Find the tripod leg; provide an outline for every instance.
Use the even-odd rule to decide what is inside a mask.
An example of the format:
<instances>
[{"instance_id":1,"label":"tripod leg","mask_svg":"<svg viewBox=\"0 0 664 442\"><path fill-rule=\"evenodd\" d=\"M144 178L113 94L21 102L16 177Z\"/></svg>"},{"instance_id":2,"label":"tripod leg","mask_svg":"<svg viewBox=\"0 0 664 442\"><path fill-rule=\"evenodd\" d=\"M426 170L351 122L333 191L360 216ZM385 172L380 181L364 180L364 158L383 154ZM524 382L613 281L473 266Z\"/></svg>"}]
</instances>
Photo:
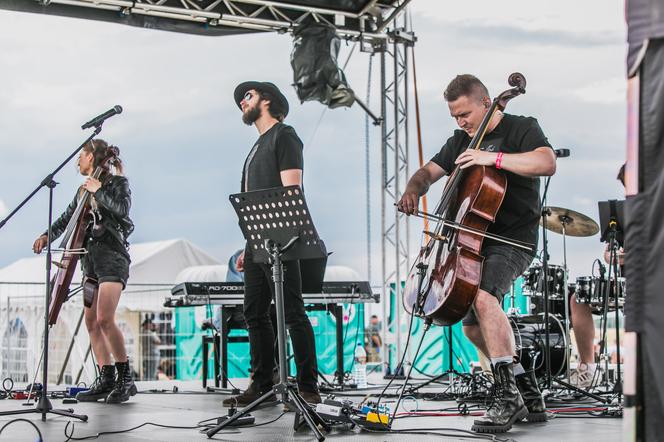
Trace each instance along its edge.
<instances>
[{"instance_id":1,"label":"tripod leg","mask_svg":"<svg viewBox=\"0 0 664 442\"><path fill-rule=\"evenodd\" d=\"M319 442L321 442L326 439L318 428L317 424L321 422L324 426L329 428L316 413L312 411L303 401L295 391L290 388L287 391L289 400L294 404L301 414L307 425L312 431Z\"/></svg>"},{"instance_id":2,"label":"tripod leg","mask_svg":"<svg viewBox=\"0 0 664 442\"><path fill-rule=\"evenodd\" d=\"M82 415L74 414L72 409L65 410L59 409L53 409L48 412L61 416L62 416L74 418L81 420L84 422L88 422L88 416L86 415Z\"/></svg>"},{"instance_id":3,"label":"tripod leg","mask_svg":"<svg viewBox=\"0 0 664 442\"><path fill-rule=\"evenodd\" d=\"M268 391L259 398L247 406L235 413L231 417L220 424L211 429L206 432L207 438L211 438L217 433L225 427L230 425L241 417L244 416L252 411L256 408L262 403L266 401L269 397L277 393L276 385L272 390Z\"/></svg>"}]
</instances>

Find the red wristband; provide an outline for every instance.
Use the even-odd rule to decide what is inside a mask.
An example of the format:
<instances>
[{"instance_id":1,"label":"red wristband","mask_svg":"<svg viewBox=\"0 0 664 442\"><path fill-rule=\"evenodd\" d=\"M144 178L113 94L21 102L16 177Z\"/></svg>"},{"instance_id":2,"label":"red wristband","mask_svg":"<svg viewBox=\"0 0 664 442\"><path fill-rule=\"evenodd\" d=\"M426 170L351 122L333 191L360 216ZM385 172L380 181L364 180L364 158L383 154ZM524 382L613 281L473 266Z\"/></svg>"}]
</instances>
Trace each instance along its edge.
<instances>
[{"instance_id":1,"label":"red wristband","mask_svg":"<svg viewBox=\"0 0 664 442\"><path fill-rule=\"evenodd\" d=\"M496 159L495 164L496 169L501 169L502 162L503 156L503 152L499 152L497 155Z\"/></svg>"}]
</instances>

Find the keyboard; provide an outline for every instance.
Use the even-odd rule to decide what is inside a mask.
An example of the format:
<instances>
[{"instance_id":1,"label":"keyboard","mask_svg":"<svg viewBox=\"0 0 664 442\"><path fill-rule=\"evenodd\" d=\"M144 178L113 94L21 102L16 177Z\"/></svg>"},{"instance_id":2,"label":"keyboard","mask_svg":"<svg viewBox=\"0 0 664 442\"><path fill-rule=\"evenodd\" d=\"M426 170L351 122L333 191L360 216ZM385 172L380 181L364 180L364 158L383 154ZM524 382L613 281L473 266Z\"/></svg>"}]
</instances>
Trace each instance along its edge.
<instances>
[{"instance_id":1,"label":"keyboard","mask_svg":"<svg viewBox=\"0 0 664 442\"><path fill-rule=\"evenodd\" d=\"M165 298L164 307L183 307L200 306L209 304L220 305L242 305L244 300L244 284L236 282L185 282L174 286L171 290L171 296ZM304 304L338 304L361 303L378 303L380 298L379 294L373 294L370 285L367 281L332 281L324 282L320 293L303 293Z\"/></svg>"}]
</instances>

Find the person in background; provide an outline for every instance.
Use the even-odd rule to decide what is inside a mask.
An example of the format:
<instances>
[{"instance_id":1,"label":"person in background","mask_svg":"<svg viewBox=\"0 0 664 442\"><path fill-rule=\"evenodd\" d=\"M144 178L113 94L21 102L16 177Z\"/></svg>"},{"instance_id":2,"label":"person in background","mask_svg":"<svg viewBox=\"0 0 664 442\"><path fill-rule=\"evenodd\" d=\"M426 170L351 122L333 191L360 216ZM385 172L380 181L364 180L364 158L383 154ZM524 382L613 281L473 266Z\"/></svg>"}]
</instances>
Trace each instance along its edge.
<instances>
[{"instance_id":1,"label":"person in background","mask_svg":"<svg viewBox=\"0 0 664 442\"><path fill-rule=\"evenodd\" d=\"M379 319L376 315L371 315L369 324L365 330L365 345L367 352L367 362L378 362L381 360L380 353L382 342L380 334L381 330L381 323Z\"/></svg>"},{"instance_id":2,"label":"person in background","mask_svg":"<svg viewBox=\"0 0 664 442\"><path fill-rule=\"evenodd\" d=\"M172 380L173 376L172 371L172 366L171 362L167 359L162 359L159 365L157 372L157 380L163 381L164 380Z\"/></svg>"},{"instance_id":3,"label":"person in background","mask_svg":"<svg viewBox=\"0 0 664 442\"><path fill-rule=\"evenodd\" d=\"M156 331L157 330L156 325L150 319L146 318L143 323L143 332L141 336L141 344L143 359L143 376L145 380L153 380L157 379L157 368L160 357L160 351L158 346L162 343Z\"/></svg>"},{"instance_id":4,"label":"person in background","mask_svg":"<svg viewBox=\"0 0 664 442\"><path fill-rule=\"evenodd\" d=\"M225 282L244 282L244 276L243 269L238 261L239 258L243 255L244 249L239 249L229 258ZM222 307L218 307L215 311L213 320L213 324L217 331L221 332L221 317ZM242 315L237 308L236 310L237 314Z\"/></svg>"}]
</instances>

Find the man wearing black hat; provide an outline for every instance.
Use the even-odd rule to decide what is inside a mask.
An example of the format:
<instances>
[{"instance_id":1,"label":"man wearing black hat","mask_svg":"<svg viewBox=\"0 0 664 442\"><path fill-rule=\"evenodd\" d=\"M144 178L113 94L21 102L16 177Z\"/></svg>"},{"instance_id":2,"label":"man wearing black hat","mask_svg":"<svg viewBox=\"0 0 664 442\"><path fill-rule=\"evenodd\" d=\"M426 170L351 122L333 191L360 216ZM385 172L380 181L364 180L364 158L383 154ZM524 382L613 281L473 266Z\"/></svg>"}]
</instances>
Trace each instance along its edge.
<instances>
[{"instance_id":1,"label":"man wearing black hat","mask_svg":"<svg viewBox=\"0 0 664 442\"><path fill-rule=\"evenodd\" d=\"M234 91L235 102L242 111L242 119L245 124L255 126L259 133L259 137L248 154L243 170L241 188L243 192L292 185L302 186L303 158L303 144L293 128L282 123L289 111L288 100L273 83L250 81L240 84ZM270 307L273 296L272 271L268 265L254 263L250 248L245 248L244 255L238 259L237 269L244 272L245 285L244 314L248 329L253 374L251 384L243 394L224 400L224 406L245 406L257 399L273 387L273 372L275 364L275 354L274 350L275 336L270 320ZM297 381L300 394L309 404L321 402L316 383L317 363L313 329L305 312L302 296L299 260L284 262L284 306L286 323L292 342L297 370Z\"/></svg>"}]
</instances>

